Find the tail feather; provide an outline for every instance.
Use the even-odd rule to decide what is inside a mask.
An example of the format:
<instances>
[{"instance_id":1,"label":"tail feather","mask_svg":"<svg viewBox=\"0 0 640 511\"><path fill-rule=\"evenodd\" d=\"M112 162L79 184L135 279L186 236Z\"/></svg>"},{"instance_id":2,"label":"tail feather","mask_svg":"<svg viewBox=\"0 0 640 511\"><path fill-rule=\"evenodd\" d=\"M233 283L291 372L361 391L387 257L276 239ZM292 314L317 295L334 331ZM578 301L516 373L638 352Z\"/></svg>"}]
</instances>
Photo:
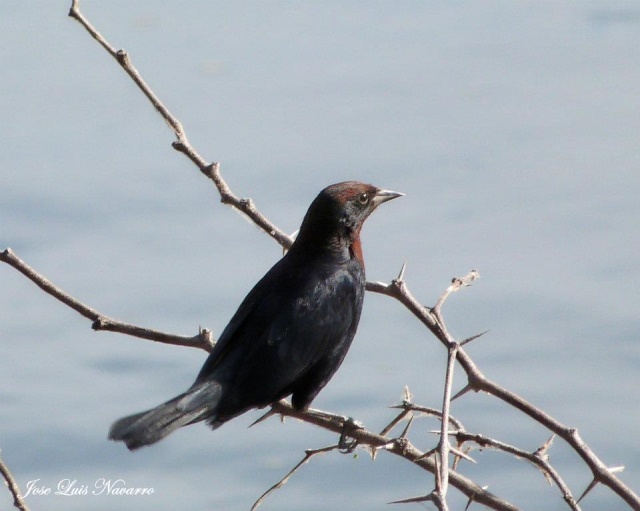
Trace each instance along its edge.
<instances>
[{"instance_id":1,"label":"tail feather","mask_svg":"<svg viewBox=\"0 0 640 511\"><path fill-rule=\"evenodd\" d=\"M215 419L215 410L221 398L222 390L219 383L208 381L194 386L186 392L157 407L147 411L122 418L112 424L108 436L111 440L124 442L128 449L132 450L155 443L162 439L180 427L207 419Z\"/></svg>"}]
</instances>

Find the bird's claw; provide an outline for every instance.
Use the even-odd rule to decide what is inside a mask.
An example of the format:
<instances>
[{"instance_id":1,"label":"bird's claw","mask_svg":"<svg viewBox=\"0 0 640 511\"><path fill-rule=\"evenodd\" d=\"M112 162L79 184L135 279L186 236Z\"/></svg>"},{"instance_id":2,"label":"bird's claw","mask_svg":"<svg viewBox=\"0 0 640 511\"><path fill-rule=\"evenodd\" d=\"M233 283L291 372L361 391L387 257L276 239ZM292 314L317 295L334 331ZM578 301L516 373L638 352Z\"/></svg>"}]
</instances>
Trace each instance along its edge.
<instances>
[{"instance_id":1,"label":"bird's claw","mask_svg":"<svg viewBox=\"0 0 640 511\"><path fill-rule=\"evenodd\" d=\"M352 453L358 445L358 441L352 438L349 440L349 433L355 430L364 429L364 426L361 422L357 421L351 417L347 417L343 422L343 426L340 437L338 443L338 448L341 453L346 454Z\"/></svg>"}]
</instances>

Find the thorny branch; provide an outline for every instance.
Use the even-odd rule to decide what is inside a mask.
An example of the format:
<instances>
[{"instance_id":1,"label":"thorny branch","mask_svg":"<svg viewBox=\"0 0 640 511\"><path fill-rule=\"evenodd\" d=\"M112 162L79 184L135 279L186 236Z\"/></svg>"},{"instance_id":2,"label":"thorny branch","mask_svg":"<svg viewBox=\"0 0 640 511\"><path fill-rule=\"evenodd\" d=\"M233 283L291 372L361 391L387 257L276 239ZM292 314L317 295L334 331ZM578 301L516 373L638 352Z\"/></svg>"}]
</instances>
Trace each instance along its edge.
<instances>
[{"instance_id":1,"label":"thorny branch","mask_svg":"<svg viewBox=\"0 0 640 511\"><path fill-rule=\"evenodd\" d=\"M564 499L572 510L577 511L581 510L567 485L559 474L548 461L549 455L547 454L555 435L552 435L542 446L532 453L528 452L524 450L490 438L480 434L474 434L464 431L453 431L449 433L455 437L459 446L470 441L482 448L493 448L526 460L541 470L542 474L550 484L556 484L562 494Z\"/></svg>"},{"instance_id":2,"label":"thorny branch","mask_svg":"<svg viewBox=\"0 0 640 511\"><path fill-rule=\"evenodd\" d=\"M604 484L619 496L634 510L640 511L640 498L631 489L615 476L616 471L606 466L588 446L580 436L577 429L566 426L521 397L487 378L475 364L461 346L457 351L457 359L467 376L467 385L457 394L452 399L458 398L470 391L487 393L501 400L527 415L564 440L583 460L591 471L595 484ZM388 284L378 282L368 285L366 289L395 298L418 318L434 335L446 348L450 341L447 334L431 308L421 305L410 292L404 280L397 279Z\"/></svg>"},{"instance_id":3,"label":"thorny branch","mask_svg":"<svg viewBox=\"0 0 640 511\"><path fill-rule=\"evenodd\" d=\"M443 411L438 413L442 420L439 456L431 460L430 453L424 453L415 448L407 438L409 424L399 438L388 437L388 433L399 423L416 412L427 412L432 410L412 404L407 400L400 407L402 412L378 435L364 429L355 429L349 433L361 446L369 446L373 457L380 449L395 454L435 474L440 499L445 506L446 487L447 481L468 496L471 502L478 502L494 509L517 509L512 505L493 495L448 467L448 449L442 439L454 434L459 443L469 442L500 449L535 463L560 489L566 501L572 509L579 509L568 488L546 458L547 446L532 455L487 437L467 434L458 422L447 414L450 401L471 391L488 393L526 414L561 438L577 452L592 472L593 480L578 501L599 483L604 484L623 499L632 509L640 510L640 498L614 475L620 468L608 468L582 440L576 429L567 427L520 397L485 377L462 347L478 335L458 343L448 333L440 309L447 296L477 278L477 273L473 272L463 279L455 279L432 309L420 304L410 292L404 280L404 267L399 276L390 283L367 282L367 290L393 297L415 315L450 352L452 378L453 360L457 360L467 375L467 386L454 397L450 397L450 376L446 380ZM240 198L232 192L222 177L219 163L209 163L196 152L189 142L181 124L162 103L142 78L125 51L114 49L80 12L78 0L73 0L69 15L80 23L87 31L118 63L132 79L167 123L177 137L172 147L187 156L216 186L221 202L241 212L286 249L293 241L258 211L250 199ZM18 258L9 248L0 253L0 260L14 267L45 291L93 322L93 329L112 331L165 343L210 349L213 344L211 332L204 330L194 337L177 336L126 324L112 319L81 303L54 285ZM316 410L299 412L283 401L272 405L272 413L293 417L338 433L344 429L345 418ZM261 498L283 485L290 476L315 453L325 452L333 448L309 451L303 460L286 476ZM434 500L433 494L396 502ZM463 454L452 450L455 454L454 467ZM449 424L455 425L457 431L448 431Z\"/></svg>"},{"instance_id":4,"label":"thorny branch","mask_svg":"<svg viewBox=\"0 0 640 511\"><path fill-rule=\"evenodd\" d=\"M437 472L437 465L434 459L423 455L426 454L415 447L407 437L407 429L398 437L376 434L364 428L352 430L349 434L361 447L367 447L373 456L376 451L383 450L401 457L421 468L433 474ZM281 401L272 405L272 410L278 414L302 420L338 434L342 433L347 418L315 409L310 409L303 412L295 410L287 401ZM517 507L493 494L457 472L449 469L450 484L458 489L472 501L482 504L492 509L517 511Z\"/></svg>"}]
</instances>

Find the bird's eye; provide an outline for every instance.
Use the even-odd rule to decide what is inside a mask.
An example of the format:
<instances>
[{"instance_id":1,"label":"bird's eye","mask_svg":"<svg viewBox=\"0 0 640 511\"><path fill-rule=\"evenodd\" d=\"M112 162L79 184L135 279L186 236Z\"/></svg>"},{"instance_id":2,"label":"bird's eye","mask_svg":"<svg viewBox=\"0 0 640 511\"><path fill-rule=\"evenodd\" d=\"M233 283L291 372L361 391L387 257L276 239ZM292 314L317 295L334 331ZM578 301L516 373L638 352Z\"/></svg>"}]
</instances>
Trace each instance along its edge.
<instances>
[{"instance_id":1,"label":"bird's eye","mask_svg":"<svg viewBox=\"0 0 640 511\"><path fill-rule=\"evenodd\" d=\"M358 202L363 205L365 205L368 203L369 199L369 195L366 193L361 193L357 198Z\"/></svg>"}]
</instances>

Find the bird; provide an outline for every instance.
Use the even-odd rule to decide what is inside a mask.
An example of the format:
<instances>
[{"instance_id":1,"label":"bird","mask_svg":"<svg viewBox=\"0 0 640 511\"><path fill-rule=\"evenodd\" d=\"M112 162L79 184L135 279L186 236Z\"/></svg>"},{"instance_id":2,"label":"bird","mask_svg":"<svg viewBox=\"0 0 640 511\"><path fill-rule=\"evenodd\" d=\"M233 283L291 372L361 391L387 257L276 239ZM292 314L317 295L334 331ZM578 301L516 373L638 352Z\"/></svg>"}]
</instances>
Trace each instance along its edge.
<instances>
[{"instance_id":1,"label":"bird","mask_svg":"<svg viewBox=\"0 0 640 511\"><path fill-rule=\"evenodd\" d=\"M306 410L342 364L356 332L362 310L366 281L360 234L364 222L379 205L404 194L355 181L346 181L325 187L309 206L292 246L249 292L218 339L191 387L185 392L150 410L122 418L113 423L109 431L109 439L124 442L130 451L156 443L180 427L203 421L213 429L251 409L262 408L289 396L295 410Z\"/></svg>"}]
</instances>

